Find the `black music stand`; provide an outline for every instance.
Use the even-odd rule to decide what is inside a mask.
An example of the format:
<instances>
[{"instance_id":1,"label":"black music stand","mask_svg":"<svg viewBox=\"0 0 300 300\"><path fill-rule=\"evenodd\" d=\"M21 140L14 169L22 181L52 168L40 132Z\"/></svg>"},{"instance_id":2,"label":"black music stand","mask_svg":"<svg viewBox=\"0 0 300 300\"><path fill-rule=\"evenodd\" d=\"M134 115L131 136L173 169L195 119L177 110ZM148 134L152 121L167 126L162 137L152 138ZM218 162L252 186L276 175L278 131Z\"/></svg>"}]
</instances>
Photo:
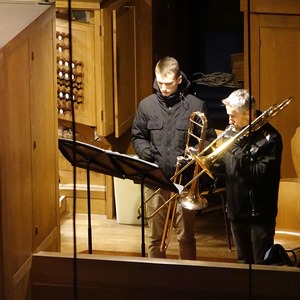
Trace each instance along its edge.
<instances>
[{"instance_id":1,"label":"black music stand","mask_svg":"<svg viewBox=\"0 0 300 300\"><path fill-rule=\"evenodd\" d=\"M142 256L145 257L145 240L144 231L145 227L144 220L144 185L146 184L165 189L172 192L178 193L177 187L168 179L160 168L155 164L120 153L102 149L92 145L69 139L59 138L59 149L68 161L73 165L87 170L87 190L88 212L88 235L89 253L92 253L91 217L90 202L90 170L108 175L125 179L129 179L141 185L141 219L142 237L141 248Z\"/></svg>"}]
</instances>

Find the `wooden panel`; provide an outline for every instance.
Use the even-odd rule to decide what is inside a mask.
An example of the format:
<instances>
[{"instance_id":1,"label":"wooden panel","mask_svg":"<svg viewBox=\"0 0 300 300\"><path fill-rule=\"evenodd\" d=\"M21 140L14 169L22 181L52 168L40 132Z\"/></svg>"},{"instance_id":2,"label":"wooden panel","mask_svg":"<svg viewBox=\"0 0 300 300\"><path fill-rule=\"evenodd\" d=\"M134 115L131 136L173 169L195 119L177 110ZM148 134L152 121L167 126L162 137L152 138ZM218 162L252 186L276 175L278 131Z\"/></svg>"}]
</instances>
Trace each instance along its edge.
<instances>
[{"instance_id":1,"label":"wooden panel","mask_svg":"<svg viewBox=\"0 0 300 300\"><path fill-rule=\"evenodd\" d=\"M134 116L137 103L136 96L136 55L135 10L134 2L129 1L114 11L113 17L114 33L114 96L115 118L115 137L119 137L127 130L131 127Z\"/></svg>"},{"instance_id":2,"label":"wooden panel","mask_svg":"<svg viewBox=\"0 0 300 300\"><path fill-rule=\"evenodd\" d=\"M107 218L112 218L111 212L106 210L106 204L109 207L114 204L112 196L110 195L107 196L108 190L106 183L106 176L102 174L92 171L90 171L90 180L91 198L92 206L91 204L92 213L107 214ZM73 168L67 159L66 160L60 152L59 154L59 161L60 169L59 173L60 183L60 188L59 195L62 196L63 195L67 197L68 210L73 211ZM85 169L77 168L76 171L76 179L77 183L76 196L76 211L82 213L87 213L87 172Z\"/></svg>"},{"instance_id":3,"label":"wooden panel","mask_svg":"<svg viewBox=\"0 0 300 300\"><path fill-rule=\"evenodd\" d=\"M296 48L300 46L300 17L274 16L261 16L256 24L259 25L259 40L261 45L259 52L259 86L258 98L260 99L260 108L263 110L271 105L284 99L290 96L294 97L292 103L283 111L278 114L271 122L280 132L282 136L284 144L283 157L281 172L282 177L295 177L295 173L291 156L290 142L296 129L300 124L299 112L300 110L299 102L300 98L300 84L299 77L300 67L299 63L300 55Z\"/></svg>"},{"instance_id":4,"label":"wooden panel","mask_svg":"<svg viewBox=\"0 0 300 300\"><path fill-rule=\"evenodd\" d=\"M1 116L0 127L2 144L1 149L1 192L2 218L2 237L4 241L3 248L3 252L5 256L4 264L5 276L5 284L6 294L10 293L13 289L13 283L11 280L13 276L23 264L28 259L32 252L33 243L32 186L31 166L32 162L32 149L30 132L31 130L30 94L29 77L29 45L28 40L20 37L12 43L9 52L4 52L5 59L4 66L4 78L5 90L1 92L3 96L0 106Z\"/></svg>"},{"instance_id":5,"label":"wooden panel","mask_svg":"<svg viewBox=\"0 0 300 300\"><path fill-rule=\"evenodd\" d=\"M109 256L77 254L77 291L79 299L97 299L100 294L103 299L172 299L176 300L183 299L224 299L224 294L226 299L265 299L296 299L299 295L299 289L298 284L300 276L300 269L282 266L265 266L253 265L250 272L248 264L202 262L198 261L182 261L171 259L166 260L156 259L126 257L120 258ZM41 253L33 257L32 272L34 299L72 299L74 290L73 261L72 255Z\"/></svg>"},{"instance_id":6,"label":"wooden panel","mask_svg":"<svg viewBox=\"0 0 300 300\"><path fill-rule=\"evenodd\" d=\"M297 0L284 0L286 1L278 0L249 0L250 2L250 12L270 13L283 14L281 13L288 14L300 14L300 8L299 1ZM246 0L241 0L241 11L247 11L248 9L248 1Z\"/></svg>"},{"instance_id":7,"label":"wooden panel","mask_svg":"<svg viewBox=\"0 0 300 300\"><path fill-rule=\"evenodd\" d=\"M97 131L100 136L107 136L114 132L114 118L113 113L114 109L113 96L113 71L112 58L113 54L112 47L112 25L111 14L109 10L94 11L95 17L95 75L96 87L96 113ZM99 33L97 29L101 30Z\"/></svg>"},{"instance_id":8,"label":"wooden panel","mask_svg":"<svg viewBox=\"0 0 300 300\"><path fill-rule=\"evenodd\" d=\"M153 49L152 44L152 0L146 0L142 1L136 1L136 34L136 62L137 99L138 102L153 92L152 84L153 80L153 72L152 53ZM127 153L133 153L132 151Z\"/></svg>"},{"instance_id":9,"label":"wooden panel","mask_svg":"<svg viewBox=\"0 0 300 300\"><path fill-rule=\"evenodd\" d=\"M295 177L291 152L290 142L296 129L300 124L300 81L299 77L300 67L300 53L298 50L300 46L300 29L290 28L266 28L262 27L260 30L261 41L260 56L260 107L263 111L273 104L282 100L290 96L294 96L294 101L274 118L271 122L281 133L283 138L284 148L282 164L282 177Z\"/></svg>"},{"instance_id":10,"label":"wooden panel","mask_svg":"<svg viewBox=\"0 0 300 300\"><path fill-rule=\"evenodd\" d=\"M282 101L292 95L294 99L290 105L272 119L270 123L274 125L280 132L282 136L284 145L281 172L281 177L295 177L295 172L291 156L290 142L293 135L300 122L299 113L300 109L299 105L300 93L300 80L298 75L300 70L298 49L300 42L300 20L299 15L252 13L250 15L250 39L248 35L248 17L246 12L244 16L245 34L244 40L245 58L245 84L246 88L250 88L253 95L256 99L259 107L262 111L274 104ZM290 1L286 1L284 5L295 12L298 11L294 6L296 2ZM250 41L250 53L251 69L248 68L248 47ZM249 81L249 71L251 71L251 81ZM275 2L267 1L270 5ZM260 4L264 1L255 1ZM298 7L300 10L300 2L298 2Z\"/></svg>"},{"instance_id":11,"label":"wooden panel","mask_svg":"<svg viewBox=\"0 0 300 300\"><path fill-rule=\"evenodd\" d=\"M300 192L300 182L293 179L283 179L280 183L279 189L278 210L278 215L276 221L275 243L281 244L285 249L294 249L300 247L300 217L299 219L300 211L300 200L299 196Z\"/></svg>"},{"instance_id":12,"label":"wooden panel","mask_svg":"<svg viewBox=\"0 0 300 300\"><path fill-rule=\"evenodd\" d=\"M297 177L300 181L300 127L297 127L297 128L293 137L291 140L291 151L293 163Z\"/></svg>"},{"instance_id":13,"label":"wooden panel","mask_svg":"<svg viewBox=\"0 0 300 300\"><path fill-rule=\"evenodd\" d=\"M74 0L76 1L72 1L71 6L72 9L99 9L100 4L101 0ZM56 7L63 8L68 8L69 3L68 0L56 0Z\"/></svg>"},{"instance_id":14,"label":"wooden panel","mask_svg":"<svg viewBox=\"0 0 300 300\"><path fill-rule=\"evenodd\" d=\"M34 179L33 186L34 216L35 238L34 249L38 248L40 245L55 228L59 226L57 213L58 205L58 163L57 156L58 152L57 133L57 124L56 93L55 84L56 80L56 69L52 62L56 62L54 41L48 37L55 36L55 31L54 20L52 18L38 30L30 39L31 66L31 84L32 88L31 97L32 135L33 161L33 175ZM47 168L42 167L46 162ZM58 247L59 241L56 242Z\"/></svg>"},{"instance_id":15,"label":"wooden panel","mask_svg":"<svg viewBox=\"0 0 300 300\"><path fill-rule=\"evenodd\" d=\"M102 194L102 198L96 198L93 195L93 193L91 193L90 205L91 209L91 214L96 214L105 215L106 213L106 208L105 193L102 193L99 195L101 197L101 194ZM82 213L87 214L88 210L88 201L86 197L82 198L77 195L76 200L76 213ZM65 191L61 192L66 196L66 212L72 212L73 214L73 210L74 202L73 193L67 192L69 193L65 193ZM71 194L69 196L65 195L67 194Z\"/></svg>"},{"instance_id":16,"label":"wooden panel","mask_svg":"<svg viewBox=\"0 0 300 300\"><path fill-rule=\"evenodd\" d=\"M31 293L31 281L30 277L31 271L30 273L32 261L32 257L30 257L22 266L14 276L13 283L14 281L14 292L13 299L20 299L29 300Z\"/></svg>"},{"instance_id":17,"label":"wooden panel","mask_svg":"<svg viewBox=\"0 0 300 300\"><path fill-rule=\"evenodd\" d=\"M276 230L291 232L299 234L299 247L300 245L300 217L299 219L300 211L300 200L299 196L300 192L300 182L288 181L290 180L286 179L280 182L279 194L278 209L278 214L276 222Z\"/></svg>"},{"instance_id":18,"label":"wooden panel","mask_svg":"<svg viewBox=\"0 0 300 300\"><path fill-rule=\"evenodd\" d=\"M100 210L97 211L102 213L106 214L107 218L112 218L115 216L114 211L114 205L112 181L111 177L104 174L93 171L90 171L90 181L91 185L96 185L104 190L102 192L106 194L102 197L105 201ZM76 140L104 149L111 149L111 146L103 136L96 141L95 142L94 129L82 124L76 123ZM72 190L73 188L73 167L67 159L59 151L59 180L61 184L65 185L69 185L69 189ZM59 136L66 138L72 138L71 134L70 136L71 123L67 121L60 121L59 128ZM76 183L86 186L87 180L87 173L85 169L80 168L76 168ZM104 209L101 209L103 205Z\"/></svg>"},{"instance_id":19,"label":"wooden panel","mask_svg":"<svg viewBox=\"0 0 300 300\"><path fill-rule=\"evenodd\" d=\"M114 193L113 188L114 190L113 183L113 177L111 176L105 176L106 190L106 200L105 207L106 215L108 219L111 219L116 217L115 204Z\"/></svg>"},{"instance_id":20,"label":"wooden panel","mask_svg":"<svg viewBox=\"0 0 300 300\"><path fill-rule=\"evenodd\" d=\"M63 184L69 184L73 183L73 167L67 159L59 152L59 163L60 169L59 173L60 177L60 183ZM105 175L92 171L90 171L90 183L93 185L101 185L105 186ZM80 168L76 168L76 178L77 184L82 184L86 185L87 179L87 171L84 169Z\"/></svg>"},{"instance_id":21,"label":"wooden panel","mask_svg":"<svg viewBox=\"0 0 300 300\"><path fill-rule=\"evenodd\" d=\"M28 272L31 266L29 262L35 246L35 213L42 217L49 207L49 202L43 203L42 199L47 200L48 192L51 198L50 205L53 211L43 221L42 237L49 239L45 242L38 238L36 244L47 244L47 249L58 249L58 235L53 233L54 238L49 238L52 234L57 223L55 204L58 189L56 160L57 148L57 139L56 116L54 104L54 71L53 34L55 10L53 6L41 6L30 1L20 4L10 3L12 12L10 21L4 28L17 26L23 24L22 30L18 33L1 49L0 56L1 81L0 122L0 139L2 143L0 161L1 180L0 184L1 188L1 223L0 227L1 237L1 261L0 276L1 282L0 299L30 299L30 293ZM38 145L35 152L33 153L34 145ZM42 176L35 179L34 176ZM32 21L27 24L28 19ZM36 198L36 193L40 193ZM56 243L56 247L51 246ZM24 19L20 16L24 15Z\"/></svg>"}]
</instances>

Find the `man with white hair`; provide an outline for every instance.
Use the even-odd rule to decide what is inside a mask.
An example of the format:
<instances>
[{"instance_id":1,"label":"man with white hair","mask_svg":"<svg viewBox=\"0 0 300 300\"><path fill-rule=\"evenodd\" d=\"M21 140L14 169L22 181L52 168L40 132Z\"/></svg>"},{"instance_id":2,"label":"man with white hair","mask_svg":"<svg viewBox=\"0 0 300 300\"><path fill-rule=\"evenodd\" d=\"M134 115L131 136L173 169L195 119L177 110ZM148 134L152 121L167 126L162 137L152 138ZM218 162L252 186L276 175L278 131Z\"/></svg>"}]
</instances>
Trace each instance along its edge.
<instances>
[{"instance_id":1,"label":"man with white hair","mask_svg":"<svg viewBox=\"0 0 300 300\"><path fill-rule=\"evenodd\" d=\"M248 134L242 137L230 147L224 156L221 157L214 166L212 172L219 175L224 174L226 179L227 197L227 212L230 223L237 254L237 260L241 263L251 263L258 264L263 263L265 254L274 243L275 225L277 213L278 194L280 175L280 170L282 151L283 146L281 136L277 130L267 122L258 129L253 128ZM239 89L230 94L228 98L222 100L229 117L230 130L227 138L231 137L248 125L258 116L260 112L256 110L255 100L246 89Z\"/></svg>"}]
</instances>

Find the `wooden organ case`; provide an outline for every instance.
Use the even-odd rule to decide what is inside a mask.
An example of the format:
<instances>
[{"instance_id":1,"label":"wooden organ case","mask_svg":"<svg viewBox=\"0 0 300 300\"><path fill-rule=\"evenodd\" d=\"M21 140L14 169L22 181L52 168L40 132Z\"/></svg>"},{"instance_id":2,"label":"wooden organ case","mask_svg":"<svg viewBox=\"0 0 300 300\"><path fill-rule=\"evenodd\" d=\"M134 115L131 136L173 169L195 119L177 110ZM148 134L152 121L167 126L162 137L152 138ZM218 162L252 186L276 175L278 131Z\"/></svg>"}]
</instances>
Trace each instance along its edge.
<instances>
[{"instance_id":1,"label":"wooden organ case","mask_svg":"<svg viewBox=\"0 0 300 300\"><path fill-rule=\"evenodd\" d=\"M2 22L0 32L0 92L1 96L0 107L0 129L1 145L0 168L0 254L0 299L30 299L30 276L31 260L33 253L41 251L58 251L60 246L60 229L58 215L58 170L57 115L55 97L56 70L55 65L56 56L54 40L55 32L55 10L53 5L41 5L33 1L18 3L14 1L0 3L0 14Z\"/></svg>"}]
</instances>

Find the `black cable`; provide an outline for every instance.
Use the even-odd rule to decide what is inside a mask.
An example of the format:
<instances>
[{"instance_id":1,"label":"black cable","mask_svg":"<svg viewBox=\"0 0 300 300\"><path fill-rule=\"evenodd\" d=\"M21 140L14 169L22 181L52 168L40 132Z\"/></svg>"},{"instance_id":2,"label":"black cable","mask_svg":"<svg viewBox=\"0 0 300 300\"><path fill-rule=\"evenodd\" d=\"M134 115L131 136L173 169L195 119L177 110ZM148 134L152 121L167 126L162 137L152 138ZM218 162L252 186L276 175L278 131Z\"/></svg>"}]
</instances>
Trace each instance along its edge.
<instances>
[{"instance_id":1,"label":"black cable","mask_svg":"<svg viewBox=\"0 0 300 300\"><path fill-rule=\"evenodd\" d=\"M248 81L249 101L249 133L247 151L250 159L251 139L251 133L252 113L252 95L251 88L252 90L251 81L251 48L250 27L250 4L251 0L247 0L247 31L248 37L247 35L247 40L248 46L247 44L248 58ZM249 283L248 281L249 287L248 285L249 293L249 300L253 299L252 298L252 263L253 262L249 261ZM250 170L248 170L248 174L250 174ZM250 165L249 163L249 167L250 169Z\"/></svg>"},{"instance_id":2,"label":"black cable","mask_svg":"<svg viewBox=\"0 0 300 300\"><path fill-rule=\"evenodd\" d=\"M249 105L249 117L250 115L249 122L250 129L249 133L251 133L252 110L251 99L252 95L251 76L251 46L250 29L250 25L251 27L250 20L250 4L251 0L248 0L247 15L247 25L248 29L247 32L248 34L247 39L248 43L247 47L248 55L248 89L250 98Z\"/></svg>"},{"instance_id":3,"label":"black cable","mask_svg":"<svg viewBox=\"0 0 300 300\"><path fill-rule=\"evenodd\" d=\"M72 128L73 150L73 161L76 161L76 131L75 116L73 96L73 72L72 63L73 59L72 44L72 17L71 0L68 0L68 16L69 38L69 63L70 69L69 67L70 89L71 108L72 118ZM74 300L78 299L77 298L77 256L76 235L76 164L73 165L73 270L74 292Z\"/></svg>"}]
</instances>

